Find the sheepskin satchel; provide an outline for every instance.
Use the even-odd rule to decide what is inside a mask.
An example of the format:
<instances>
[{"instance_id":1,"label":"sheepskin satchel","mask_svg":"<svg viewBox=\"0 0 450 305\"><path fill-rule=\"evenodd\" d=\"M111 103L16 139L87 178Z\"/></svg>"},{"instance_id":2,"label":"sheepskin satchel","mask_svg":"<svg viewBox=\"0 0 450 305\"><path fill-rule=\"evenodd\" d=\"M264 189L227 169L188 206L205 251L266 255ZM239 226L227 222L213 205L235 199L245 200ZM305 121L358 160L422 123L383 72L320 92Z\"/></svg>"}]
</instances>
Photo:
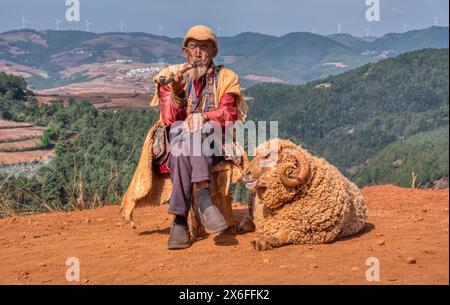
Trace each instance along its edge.
<instances>
[{"instance_id":1,"label":"sheepskin satchel","mask_svg":"<svg viewBox=\"0 0 450 305\"><path fill-rule=\"evenodd\" d=\"M136 169L127 190L122 199L121 206L121 214L125 221L131 223L134 228L135 224L133 218L133 212L136 207L145 206L158 206L168 201L172 190L172 184L169 175L162 174L157 170L157 166L153 166L153 154L152 149L155 138L155 134L160 123L156 122L150 129L146 137L141 151L141 155Z\"/></svg>"},{"instance_id":2,"label":"sheepskin satchel","mask_svg":"<svg viewBox=\"0 0 450 305\"><path fill-rule=\"evenodd\" d=\"M168 139L167 130L166 126L163 125L161 121L157 121L155 128L155 132L152 147L153 163L159 165L163 164L167 160L170 150L170 144Z\"/></svg>"}]
</instances>

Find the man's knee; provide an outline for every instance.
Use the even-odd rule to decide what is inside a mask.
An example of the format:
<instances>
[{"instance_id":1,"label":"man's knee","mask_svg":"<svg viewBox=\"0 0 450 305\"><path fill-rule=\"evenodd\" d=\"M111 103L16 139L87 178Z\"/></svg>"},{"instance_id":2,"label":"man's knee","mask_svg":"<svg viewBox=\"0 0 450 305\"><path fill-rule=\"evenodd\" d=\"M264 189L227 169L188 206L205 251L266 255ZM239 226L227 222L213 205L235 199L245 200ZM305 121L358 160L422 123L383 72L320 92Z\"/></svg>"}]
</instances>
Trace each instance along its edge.
<instances>
[{"instance_id":1,"label":"man's knee","mask_svg":"<svg viewBox=\"0 0 450 305\"><path fill-rule=\"evenodd\" d=\"M211 157L190 157L190 162L192 170L192 182L196 182L207 181L210 179L211 161Z\"/></svg>"},{"instance_id":2,"label":"man's knee","mask_svg":"<svg viewBox=\"0 0 450 305\"><path fill-rule=\"evenodd\" d=\"M190 168L190 161L188 156L182 155L173 155L171 154L168 161L169 161L168 164L169 169L183 168L184 169Z\"/></svg>"}]
</instances>

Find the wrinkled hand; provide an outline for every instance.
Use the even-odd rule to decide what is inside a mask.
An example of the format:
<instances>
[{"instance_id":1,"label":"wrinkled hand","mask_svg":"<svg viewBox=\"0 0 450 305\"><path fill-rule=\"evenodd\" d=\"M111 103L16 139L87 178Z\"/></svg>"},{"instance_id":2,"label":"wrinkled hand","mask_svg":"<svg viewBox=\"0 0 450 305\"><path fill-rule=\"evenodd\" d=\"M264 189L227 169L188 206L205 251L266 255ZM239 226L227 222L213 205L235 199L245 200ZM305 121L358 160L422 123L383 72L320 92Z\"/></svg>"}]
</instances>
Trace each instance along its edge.
<instances>
[{"instance_id":1,"label":"wrinkled hand","mask_svg":"<svg viewBox=\"0 0 450 305\"><path fill-rule=\"evenodd\" d=\"M182 73L178 71L174 73L172 72L169 76L173 78L173 80L171 84L173 90L176 94L180 94L183 92L186 82Z\"/></svg>"},{"instance_id":2,"label":"wrinkled hand","mask_svg":"<svg viewBox=\"0 0 450 305\"><path fill-rule=\"evenodd\" d=\"M186 127L189 132L193 133L203 129L204 125L204 124L208 119L206 115L204 114L199 114L199 122L198 126L199 130L195 130L194 114L193 113L189 113L185 120Z\"/></svg>"}]
</instances>

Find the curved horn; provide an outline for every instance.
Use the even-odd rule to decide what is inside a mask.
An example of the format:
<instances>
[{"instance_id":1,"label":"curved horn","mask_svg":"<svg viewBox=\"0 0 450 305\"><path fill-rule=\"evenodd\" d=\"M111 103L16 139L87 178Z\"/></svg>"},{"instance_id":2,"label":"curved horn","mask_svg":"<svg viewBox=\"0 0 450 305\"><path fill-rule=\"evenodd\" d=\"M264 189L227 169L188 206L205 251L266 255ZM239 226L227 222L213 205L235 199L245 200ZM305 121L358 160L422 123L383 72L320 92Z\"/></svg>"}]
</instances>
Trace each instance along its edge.
<instances>
[{"instance_id":1,"label":"curved horn","mask_svg":"<svg viewBox=\"0 0 450 305\"><path fill-rule=\"evenodd\" d=\"M310 172L310 168L305 156L303 153L296 149L294 149L287 151L295 158L298 167L300 171L298 175L293 177L288 171L296 165L291 162L285 163L279 165L279 169L280 179L286 186L291 187L295 187L305 182Z\"/></svg>"}]
</instances>

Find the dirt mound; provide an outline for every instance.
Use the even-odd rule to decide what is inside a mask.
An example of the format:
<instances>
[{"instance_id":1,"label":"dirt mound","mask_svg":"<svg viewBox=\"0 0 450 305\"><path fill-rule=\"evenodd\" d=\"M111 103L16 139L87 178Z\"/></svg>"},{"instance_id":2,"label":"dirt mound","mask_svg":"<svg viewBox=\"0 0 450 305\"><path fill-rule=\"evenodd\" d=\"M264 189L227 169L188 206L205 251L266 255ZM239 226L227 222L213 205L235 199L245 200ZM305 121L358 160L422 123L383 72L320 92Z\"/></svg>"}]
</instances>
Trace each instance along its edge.
<instances>
[{"instance_id":1,"label":"dirt mound","mask_svg":"<svg viewBox=\"0 0 450 305\"><path fill-rule=\"evenodd\" d=\"M0 220L0 284L69 284L65 278L67 257L77 257L80 262L81 284L281 284L449 284L449 237L448 190L414 190L389 186L377 186L364 189L368 207L368 223L361 234L332 244L311 246L303 245L288 246L258 253L249 245L255 233L236 235L212 235L195 243L188 249L176 251L167 251L166 246L171 219L167 213L167 206L156 208L144 208L136 210L136 219L140 225L135 229L122 225L118 206L110 206L98 209L65 213L56 213L4 219ZM366 259L374 256L380 261L380 282L370 282L366 281ZM234 210L237 217L242 218L246 213L245 206L236 206Z\"/></svg>"}]
</instances>

